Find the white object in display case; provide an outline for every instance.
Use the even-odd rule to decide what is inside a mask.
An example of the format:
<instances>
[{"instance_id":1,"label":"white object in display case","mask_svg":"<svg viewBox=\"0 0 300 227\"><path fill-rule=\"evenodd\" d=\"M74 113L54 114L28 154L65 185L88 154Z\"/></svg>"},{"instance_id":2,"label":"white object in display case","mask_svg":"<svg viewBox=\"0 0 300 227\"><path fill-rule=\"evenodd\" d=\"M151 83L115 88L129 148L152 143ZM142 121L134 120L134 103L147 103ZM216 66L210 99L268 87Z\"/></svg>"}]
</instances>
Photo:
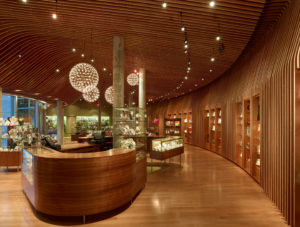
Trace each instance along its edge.
<instances>
[{"instance_id":1,"label":"white object in display case","mask_svg":"<svg viewBox=\"0 0 300 227\"><path fill-rule=\"evenodd\" d=\"M160 139L157 139L152 141L152 147L153 151L162 152L168 151L174 149L181 147L183 147L183 139L184 138L180 137L175 136L177 137L172 137Z\"/></svg>"},{"instance_id":2,"label":"white object in display case","mask_svg":"<svg viewBox=\"0 0 300 227\"><path fill-rule=\"evenodd\" d=\"M256 162L256 166L260 166L260 159L257 159Z\"/></svg>"},{"instance_id":3,"label":"white object in display case","mask_svg":"<svg viewBox=\"0 0 300 227\"><path fill-rule=\"evenodd\" d=\"M212 117L215 117L215 112L213 112L212 115Z\"/></svg>"},{"instance_id":4,"label":"white object in display case","mask_svg":"<svg viewBox=\"0 0 300 227\"><path fill-rule=\"evenodd\" d=\"M257 154L260 155L260 145L257 145Z\"/></svg>"},{"instance_id":5,"label":"white object in display case","mask_svg":"<svg viewBox=\"0 0 300 227\"><path fill-rule=\"evenodd\" d=\"M221 118L218 118L218 124L220 125L222 121Z\"/></svg>"},{"instance_id":6,"label":"white object in display case","mask_svg":"<svg viewBox=\"0 0 300 227\"><path fill-rule=\"evenodd\" d=\"M187 123L189 121L186 119L184 119L184 123Z\"/></svg>"}]
</instances>

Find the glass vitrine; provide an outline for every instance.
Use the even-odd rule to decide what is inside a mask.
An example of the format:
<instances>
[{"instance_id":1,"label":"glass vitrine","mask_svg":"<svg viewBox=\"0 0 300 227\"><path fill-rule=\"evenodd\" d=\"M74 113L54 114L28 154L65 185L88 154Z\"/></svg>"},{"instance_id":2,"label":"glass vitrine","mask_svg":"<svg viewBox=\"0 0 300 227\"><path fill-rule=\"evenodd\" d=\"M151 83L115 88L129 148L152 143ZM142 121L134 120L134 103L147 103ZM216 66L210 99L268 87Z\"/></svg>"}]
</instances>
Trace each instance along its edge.
<instances>
[{"instance_id":1,"label":"glass vitrine","mask_svg":"<svg viewBox=\"0 0 300 227\"><path fill-rule=\"evenodd\" d=\"M153 151L162 152L168 151L174 149L181 147L183 147L184 142L182 137L177 137L171 137L159 139L152 140L152 149Z\"/></svg>"}]
</instances>

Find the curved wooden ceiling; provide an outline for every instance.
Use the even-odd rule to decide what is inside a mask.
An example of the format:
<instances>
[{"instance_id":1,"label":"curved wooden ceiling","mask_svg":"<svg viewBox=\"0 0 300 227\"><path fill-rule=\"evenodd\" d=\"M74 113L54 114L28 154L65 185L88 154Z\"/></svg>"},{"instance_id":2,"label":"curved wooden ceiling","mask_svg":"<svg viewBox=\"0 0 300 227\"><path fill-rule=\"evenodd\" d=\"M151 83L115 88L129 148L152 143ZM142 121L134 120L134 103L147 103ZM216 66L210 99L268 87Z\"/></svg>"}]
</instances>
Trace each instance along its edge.
<instances>
[{"instance_id":1,"label":"curved wooden ceiling","mask_svg":"<svg viewBox=\"0 0 300 227\"><path fill-rule=\"evenodd\" d=\"M143 67L147 70L147 100L151 99L155 101L178 96L204 86L217 78L230 68L246 46L254 31L261 17L260 26L262 33L269 26L276 22L286 7L289 1L269 0L228 0L216 1L215 7L211 8L208 0L167 0L168 5L165 9L161 7L162 1L152 0L59 0L56 7L55 0L29 0L25 3L21 0L1 0L0 13L0 85L5 91L12 92L18 91L24 95L50 101L59 99L71 104L82 96L69 85L68 74L72 66L80 62L90 62L92 56L95 60L94 64L100 75L100 82L101 102L105 104L104 97L105 89L112 84L112 39L114 35L122 35L125 39L125 76L131 73L136 69ZM191 72L188 80L184 80L187 67L187 57L184 53L184 34L181 30L180 11L183 16L183 22L188 32ZM225 49L221 54L218 50L220 43L224 43ZM216 38L220 27L221 41L217 43ZM53 20L51 16L57 9L57 19ZM216 59L213 65L210 59L213 55ZM133 89L126 85L125 92ZM183 85L178 90L177 87L184 81ZM85 58L81 58L81 53L85 53ZM72 52L72 48L76 48L76 53ZM108 71L102 71L104 66Z\"/></svg>"}]
</instances>

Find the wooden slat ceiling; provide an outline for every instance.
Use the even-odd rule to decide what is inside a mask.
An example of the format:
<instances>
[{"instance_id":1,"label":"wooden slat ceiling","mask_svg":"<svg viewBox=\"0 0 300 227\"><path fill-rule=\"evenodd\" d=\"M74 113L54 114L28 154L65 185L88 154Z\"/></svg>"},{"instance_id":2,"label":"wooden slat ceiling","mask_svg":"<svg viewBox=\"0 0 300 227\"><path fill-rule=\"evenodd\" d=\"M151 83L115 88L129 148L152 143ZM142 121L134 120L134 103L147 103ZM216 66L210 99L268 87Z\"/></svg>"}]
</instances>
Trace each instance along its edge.
<instances>
[{"instance_id":1,"label":"wooden slat ceiling","mask_svg":"<svg viewBox=\"0 0 300 227\"><path fill-rule=\"evenodd\" d=\"M12 92L19 89L21 94L49 101L57 99L72 103L80 98L81 94L75 91L70 85L68 79L68 74L72 66L80 62L89 62L92 56L95 60L94 64L100 75L99 87L101 94L101 102L105 105L104 96L105 89L112 84L112 40L114 35L122 35L125 40L125 76L141 67L147 69L147 99L157 100L175 97L194 90L204 86L217 78L230 68L246 46L261 18L259 26L262 32L277 21L288 4L288 0L284 1L272 0L228 0L216 1L215 7L211 8L208 0L168 0L166 9L161 7L162 1L150 0L59 0L56 7L55 0L29 0L25 3L20 0L0 0L0 85L5 91ZM187 67L187 57L184 53L184 34L181 30L180 11L188 33L189 48L191 63L191 72L188 80L184 80ZM221 41L226 49L220 54L218 50L220 43L215 39L220 27ZM57 9L57 20L53 20L51 16ZM125 92L135 89L126 85ZM213 55L216 59L213 65L210 60ZM175 88L184 81L179 90ZM81 53L85 53L85 58L81 58ZM72 48L76 48L76 52L72 53ZM104 73L103 67L108 68ZM57 67L60 71L56 72Z\"/></svg>"}]
</instances>

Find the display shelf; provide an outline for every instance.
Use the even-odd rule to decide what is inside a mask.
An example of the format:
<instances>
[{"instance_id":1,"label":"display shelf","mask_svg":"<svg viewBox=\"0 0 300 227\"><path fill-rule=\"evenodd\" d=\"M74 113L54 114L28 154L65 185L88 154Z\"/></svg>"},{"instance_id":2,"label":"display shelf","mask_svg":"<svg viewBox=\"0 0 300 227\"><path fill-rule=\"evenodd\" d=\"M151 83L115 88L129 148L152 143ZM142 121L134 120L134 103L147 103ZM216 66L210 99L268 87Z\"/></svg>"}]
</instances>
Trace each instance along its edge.
<instances>
[{"instance_id":1,"label":"display shelf","mask_svg":"<svg viewBox=\"0 0 300 227\"><path fill-rule=\"evenodd\" d=\"M210 150L215 152L216 150L216 145L215 147L216 141L216 112L215 108L214 108L210 109L210 111L209 130L210 146Z\"/></svg>"},{"instance_id":2,"label":"display shelf","mask_svg":"<svg viewBox=\"0 0 300 227\"><path fill-rule=\"evenodd\" d=\"M252 131L251 137L252 135L251 146L251 150L252 170L252 175L257 182L260 182L260 162L261 158L260 151L260 97L255 95L252 99L252 116L251 120L252 124Z\"/></svg>"},{"instance_id":3,"label":"display shelf","mask_svg":"<svg viewBox=\"0 0 300 227\"><path fill-rule=\"evenodd\" d=\"M235 161L241 168L243 165L243 126L243 106L242 102L240 102L236 104L236 148Z\"/></svg>"},{"instance_id":4,"label":"display shelf","mask_svg":"<svg viewBox=\"0 0 300 227\"><path fill-rule=\"evenodd\" d=\"M113 129L113 147L115 148L132 149L136 149L137 157L146 156L146 148L147 150L146 141L146 129L145 131L146 123L146 114L145 109L134 107L127 108L114 108L113 111L114 116L113 121L114 122Z\"/></svg>"},{"instance_id":5,"label":"display shelf","mask_svg":"<svg viewBox=\"0 0 300 227\"><path fill-rule=\"evenodd\" d=\"M156 136L160 135L159 134L159 119L160 118L157 117L153 118L153 119L149 121L149 124L147 130L147 135Z\"/></svg>"},{"instance_id":6,"label":"display shelf","mask_svg":"<svg viewBox=\"0 0 300 227\"><path fill-rule=\"evenodd\" d=\"M181 136L181 118L166 118L165 121L164 126L165 124L165 135L168 136ZM173 115L174 116L176 116L176 114ZM172 116L172 115L168 115L171 116Z\"/></svg>"},{"instance_id":7,"label":"display shelf","mask_svg":"<svg viewBox=\"0 0 300 227\"><path fill-rule=\"evenodd\" d=\"M251 134L251 130L250 111L250 100L244 100L244 120L243 118L244 126L243 130L244 132L244 139L243 143L244 147L243 158L243 168L249 173L250 173L251 159L250 150L251 152L251 146L250 142Z\"/></svg>"},{"instance_id":8,"label":"display shelf","mask_svg":"<svg viewBox=\"0 0 300 227\"><path fill-rule=\"evenodd\" d=\"M192 112L188 112L187 115L188 122L187 123L187 128L186 139L186 143L191 144L192 142Z\"/></svg>"},{"instance_id":9,"label":"display shelf","mask_svg":"<svg viewBox=\"0 0 300 227\"><path fill-rule=\"evenodd\" d=\"M216 138L216 152L220 154L222 153L222 112L221 108L216 108L216 136L215 134Z\"/></svg>"},{"instance_id":10,"label":"display shelf","mask_svg":"<svg viewBox=\"0 0 300 227\"><path fill-rule=\"evenodd\" d=\"M206 149L210 149L210 143L209 128L210 125L209 124L210 113L209 110L204 110L203 117L204 115L204 135L205 147Z\"/></svg>"}]
</instances>

